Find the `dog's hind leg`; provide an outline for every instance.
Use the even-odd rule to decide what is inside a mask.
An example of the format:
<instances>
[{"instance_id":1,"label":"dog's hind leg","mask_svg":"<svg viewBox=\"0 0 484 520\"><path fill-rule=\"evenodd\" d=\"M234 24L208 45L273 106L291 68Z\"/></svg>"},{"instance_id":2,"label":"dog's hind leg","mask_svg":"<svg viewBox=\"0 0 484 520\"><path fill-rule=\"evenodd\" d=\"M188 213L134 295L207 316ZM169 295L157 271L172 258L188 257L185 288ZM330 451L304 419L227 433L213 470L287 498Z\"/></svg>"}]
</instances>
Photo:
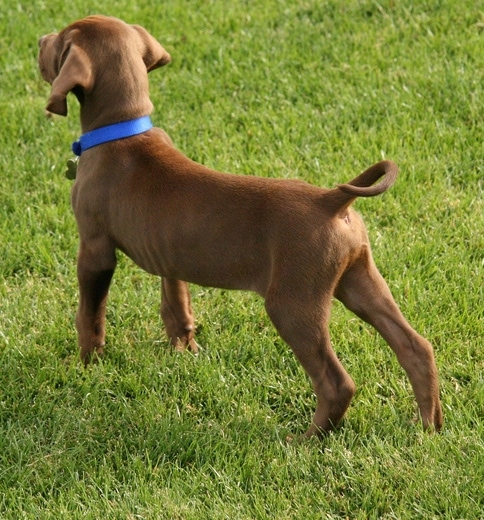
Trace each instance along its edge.
<instances>
[{"instance_id":1,"label":"dog's hind leg","mask_svg":"<svg viewBox=\"0 0 484 520\"><path fill-rule=\"evenodd\" d=\"M78 310L76 316L76 324L81 358L86 365L97 356L102 357L105 338L105 315L107 298L110 284L114 271L116 263L114 248L103 246L102 251L97 247L89 247L81 241L77 265L77 272L80 296Z\"/></svg>"},{"instance_id":2,"label":"dog's hind leg","mask_svg":"<svg viewBox=\"0 0 484 520\"><path fill-rule=\"evenodd\" d=\"M394 351L400 364L405 370L410 380L419 408L424 428L433 428L438 431L442 425L443 420L439 397L438 376L432 347L430 343L416 332L408 323L395 302L385 281L375 266L368 247L364 247L359 257L345 272L340 280L334 295L351 310L361 318L376 328Z\"/></svg>"},{"instance_id":3,"label":"dog's hind leg","mask_svg":"<svg viewBox=\"0 0 484 520\"><path fill-rule=\"evenodd\" d=\"M193 352L198 352L198 346L194 338L195 328L189 288L186 282L174 279L162 278L162 295L161 314L170 342L179 350L184 350L188 347Z\"/></svg>"},{"instance_id":4,"label":"dog's hind leg","mask_svg":"<svg viewBox=\"0 0 484 520\"><path fill-rule=\"evenodd\" d=\"M270 318L283 339L289 344L311 380L317 399L317 406L310 428L306 431L305 436L320 435L334 429L345 413L355 392L355 386L353 381L341 364L331 346L328 329L329 313L331 302L331 295L326 296L323 301L318 301L315 305L308 301L297 301L292 298L293 291L285 293L270 291L266 296L266 308ZM300 290L297 294L304 294Z\"/></svg>"}]
</instances>

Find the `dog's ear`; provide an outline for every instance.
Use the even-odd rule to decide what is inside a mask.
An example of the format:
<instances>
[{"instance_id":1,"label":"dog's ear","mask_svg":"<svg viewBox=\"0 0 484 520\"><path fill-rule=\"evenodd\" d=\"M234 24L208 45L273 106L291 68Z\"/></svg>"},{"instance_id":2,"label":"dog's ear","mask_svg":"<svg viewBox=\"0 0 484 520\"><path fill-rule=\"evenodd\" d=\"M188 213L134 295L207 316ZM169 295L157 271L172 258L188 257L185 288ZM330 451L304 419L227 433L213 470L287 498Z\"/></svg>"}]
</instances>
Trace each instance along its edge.
<instances>
[{"instance_id":1,"label":"dog's ear","mask_svg":"<svg viewBox=\"0 0 484 520\"><path fill-rule=\"evenodd\" d=\"M138 25L132 25L132 28L137 32L142 44L142 57L148 72L165 65L171 61L171 56L160 44L156 39L152 36L142 27Z\"/></svg>"},{"instance_id":2,"label":"dog's ear","mask_svg":"<svg viewBox=\"0 0 484 520\"><path fill-rule=\"evenodd\" d=\"M76 87L80 87L87 90L93 85L93 73L91 63L89 58L83 49L71 42L67 42L65 45L60 57L60 68L57 76L52 83L52 87L51 92L46 109L50 112L63 116L67 116L67 94Z\"/></svg>"}]
</instances>

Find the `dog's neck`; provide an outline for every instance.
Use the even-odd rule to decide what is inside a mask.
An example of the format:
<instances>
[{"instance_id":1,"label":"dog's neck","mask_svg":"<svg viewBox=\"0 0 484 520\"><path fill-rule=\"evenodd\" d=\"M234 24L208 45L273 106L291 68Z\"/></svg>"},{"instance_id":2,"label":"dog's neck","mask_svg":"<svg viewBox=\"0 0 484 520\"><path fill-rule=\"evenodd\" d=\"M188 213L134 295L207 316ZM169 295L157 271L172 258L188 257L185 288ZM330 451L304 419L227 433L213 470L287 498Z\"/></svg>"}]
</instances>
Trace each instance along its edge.
<instances>
[{"instance_id":1,"label":"dog's neck","mask_svg":"<svg viewBox=\"0 0 484 520\"><path fill-rule=\"evenodd\" d=\"M128 102L123 104L118 99L114 104L113 109L108 111L101 109L102 103L98 104L93 100L87 98L83 101L79 100L81 105L80 116L82 133L85 134L94 130L124 121L134 120L144 116L150 115L154 107L148 97L145 103L139 103L135 106Z\"/></svg>"},{"instance_id":2,"label":"dog's neck","mask_svg":"<svg viewBox=\"0 0 484 520\"><path fill-rule=\"evenodd\" d=\"M142 68L135 77L125 79L122 88L116 88L110 80L102 81L102 77L97 81L95 87L89 92L82 90L73 90L80 104L80 116L82 133L84 134L99 128L125 121L132 120L151 114L153 106L149 96L149 85L146 70Z\"/></svg>"}]
</instances>

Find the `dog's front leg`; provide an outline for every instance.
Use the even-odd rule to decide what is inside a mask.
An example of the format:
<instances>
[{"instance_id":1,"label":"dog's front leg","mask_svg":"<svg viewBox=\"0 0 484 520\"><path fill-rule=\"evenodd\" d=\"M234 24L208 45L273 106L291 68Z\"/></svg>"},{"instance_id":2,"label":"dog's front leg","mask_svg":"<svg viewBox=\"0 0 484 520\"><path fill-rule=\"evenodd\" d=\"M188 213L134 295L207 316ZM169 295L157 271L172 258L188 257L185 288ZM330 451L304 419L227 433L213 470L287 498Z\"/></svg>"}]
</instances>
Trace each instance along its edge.
<instances>
[{"instance_id":1,"label":"dog's front leg","mask_svg":"<svg viewBox=\"0 0 484 520\"><path fill-rule=\"evenodd\" d=\"M86 366L97 356L102 357L105 338L105 314L107 297L110 283L115 269L116 261L114 249L110 249L102 253L87 247L85 243L81 242L78 260L77 271L80 295L78 311L76 317L76 324L81 358Z\"/></svg>"},{"instance_id":2,"label":"dog's front leg","mask_svg":"<svg viewBox=\"0 0 484 520\"><path fill-rule=\"evenodd\" d=\"M182 351L188 347L194 353L198 352L198 346L194 338L195 327L188 284L186 282L174 279L162 278L162 294L161 315L170 341L175 348Z\"/></svg>"}]
</instances>

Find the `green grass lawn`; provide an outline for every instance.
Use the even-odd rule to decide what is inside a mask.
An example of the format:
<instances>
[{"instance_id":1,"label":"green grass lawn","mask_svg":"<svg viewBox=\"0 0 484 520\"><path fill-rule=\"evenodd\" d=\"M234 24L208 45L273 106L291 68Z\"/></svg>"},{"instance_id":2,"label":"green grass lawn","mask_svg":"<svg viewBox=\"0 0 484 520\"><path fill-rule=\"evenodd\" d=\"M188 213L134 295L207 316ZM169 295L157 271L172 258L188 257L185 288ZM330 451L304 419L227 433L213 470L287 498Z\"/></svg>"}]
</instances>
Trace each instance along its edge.
<instances>
[{"instance_id":1,"label":"green grass lawn","mask_svg":"<svg viewBox=\"0 0 484 520\"><path fill-rule=\"evenodd\" d=\"M351 0L249 1L167 0L159 3L98 0L55 2L3 0L0 12L0 519L237 519L428 518L484 519L484 268L483 137L484 5L482 0L363 1ZM251 175L298 178L326 187L348 180L384 156L398 162L401 174L395 187L384 196L355 203L369 228L375 259L411 324L434 344L440 375L445 424L441 435L426 435L412 421L417 409L408 381L389 348L376 332L334 302L331 330L334 347L359 388L341 428L324 439L288 445L285 437L305 431L316 403L308 380L287 346L278 337L265 314L262 300L250 294L192 287L202 350L198 357L170 350L159 319L159 280L144 273L121 254L109 300L106 360L84 371L78 360L74 319L77 303L76 260L77 232L69 203L70 183L63 175L71 144L80 132L77 101L69 97L69 118L45 118L44 110L50 87L41 80L36 63L38 37L92 13L111 14L146 27L172 54L172 64L149 75L155 121L189 157L220 170Z\"/></svg>"}]
</instances>

